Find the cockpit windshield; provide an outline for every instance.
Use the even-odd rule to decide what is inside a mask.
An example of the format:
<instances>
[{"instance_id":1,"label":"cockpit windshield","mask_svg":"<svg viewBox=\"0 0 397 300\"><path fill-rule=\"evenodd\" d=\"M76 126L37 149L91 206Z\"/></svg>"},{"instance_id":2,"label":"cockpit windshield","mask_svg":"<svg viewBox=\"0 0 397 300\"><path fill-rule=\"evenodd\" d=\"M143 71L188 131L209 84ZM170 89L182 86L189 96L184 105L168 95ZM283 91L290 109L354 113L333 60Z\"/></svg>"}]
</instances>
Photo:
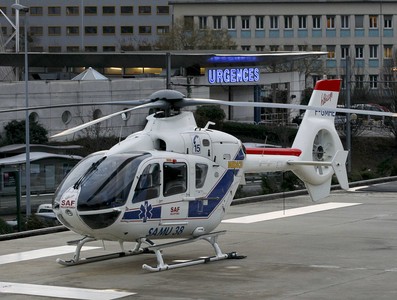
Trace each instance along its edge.
<instances>
[{"instance_id":1,"label":"cockpit windshield","mask_svg":"<svg viewBox=\"0 0 397 300\"><path fill-rule=\"evenodd\" d=\"M81 190L78 199L78 205L77 207L80 211L104 209L114 207L118 207L124 205L130 192L132 183L135 177L137 169L142 160L148 157L150 154L135 156L131 156L131 154L121 154L108 157L104 160L92 171L81 181Z\"/></svg>"},{"instance_id":2,"label":"cockpit windshield","mask_svg":"<svg viewBox=\"0 0 397 300\"><path fill-rule=\"evenodd\" d=\"M57 193L56 197L61 197L60 193L62 193L69 188L80 189L77 204L78 211L98 210L121 206L125 204L128 196L139 165L143 160L150 156L150 154L122 154L112 155L108 157L104 156L102 152L88 157L77 165L71 172L62 184Z\"/></svg>"}]
</instances>

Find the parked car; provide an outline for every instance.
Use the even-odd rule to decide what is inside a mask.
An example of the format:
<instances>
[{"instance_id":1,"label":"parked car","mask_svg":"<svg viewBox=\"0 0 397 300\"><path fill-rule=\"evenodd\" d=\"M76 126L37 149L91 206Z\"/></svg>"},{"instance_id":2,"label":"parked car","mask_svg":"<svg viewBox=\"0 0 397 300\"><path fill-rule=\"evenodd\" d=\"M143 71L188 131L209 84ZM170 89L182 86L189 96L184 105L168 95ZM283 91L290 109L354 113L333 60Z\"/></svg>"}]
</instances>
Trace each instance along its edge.
<instances>
[{"instance_id":1,"label":"parked car","mask_svg":"<svg viewBox=\"0 0 397 300\"><path fill-rule=\"evenodd\" d=\"M52 205L50 204L40 204L35 215L40 218L52 220L56 220L57 219L55 214L52 208Z\"/></svg>"}]
</instances>

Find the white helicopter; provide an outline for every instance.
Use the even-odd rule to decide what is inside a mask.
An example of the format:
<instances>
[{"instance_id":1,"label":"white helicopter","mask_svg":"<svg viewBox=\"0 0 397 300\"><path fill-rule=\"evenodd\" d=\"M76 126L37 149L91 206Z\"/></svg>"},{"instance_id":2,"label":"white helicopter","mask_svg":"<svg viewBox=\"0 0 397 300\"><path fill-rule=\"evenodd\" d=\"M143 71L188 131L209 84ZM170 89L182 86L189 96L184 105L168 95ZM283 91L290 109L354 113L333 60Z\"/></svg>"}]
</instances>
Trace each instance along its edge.
<instances>
[{"instance_id":1,"label":"white helicopter","mask_svg":"<svg viewBox=\"0 0 397 300\"><path fill-rule=\"evenodd\" d=\"M342 188L347 190L348 182L345 164L348 152L344 150L334 126L335 111L366 113L366 112L336 108L341 80L318 80L308 106L264 103L231 102L218 100L185 98L179 91L164 90L153 93L149 99L128 103L140 105L127 110L158 107L161 111L148 116L146 126L142 131L134 133L108 150L91 154L76 165L59 186L53 198L53 209L60 222L71 230L83 236L81 240L70 242L77 245L74 255L70 260L56 260L63 265L73 265L106 259L149 252L154 252L157 259L157 266L142 265L145 270L160 271L230 258L238 257L235 252L225 254L221 250L216 239L226 231L214 231L221 222L230 206L239 184L244 184L246 173L281 171L290 170L303 180L313 201L329 195L332 176L335 174ZM197 126L192 112L179 110L183 107L203 104L215 104L239 106L256 106L307 109L292 147L288 149L245 148L240 140L228 134L210 128L211 121L203 129ZM165 263L161 251L166 248L192 242L205 239L213 247L215 255L207 258L172 264ZM122 252L94 257L80 258L80 252L85 243L97 240L118 241ZM67 130L54 136L66 135L125 112L124 110ZM124 248L124 242L136 242L135 247L127 252ZM152 240L174 239L170 242L158 244Z\"/></svg>"}]
</instances>

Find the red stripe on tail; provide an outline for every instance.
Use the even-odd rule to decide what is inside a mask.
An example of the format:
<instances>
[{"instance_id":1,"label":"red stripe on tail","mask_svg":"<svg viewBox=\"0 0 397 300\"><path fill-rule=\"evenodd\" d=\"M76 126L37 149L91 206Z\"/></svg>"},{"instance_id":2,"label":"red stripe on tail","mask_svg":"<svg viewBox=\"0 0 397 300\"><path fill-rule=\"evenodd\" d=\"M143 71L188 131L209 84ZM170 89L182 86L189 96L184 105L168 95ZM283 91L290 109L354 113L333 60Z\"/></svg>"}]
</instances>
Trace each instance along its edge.
<instances>
[{"instance_id":1,"label":"red stripe on tail","mask_svg":"<svg viewBox=\"0 0 397 300\"><path fill-rule=\"evenodd\" d=\"M261 155L279 155L296 156L300 156L302 152L300 149L292 148L246 148L246 153L248 154Z\"/></svg>"}]
</instances>

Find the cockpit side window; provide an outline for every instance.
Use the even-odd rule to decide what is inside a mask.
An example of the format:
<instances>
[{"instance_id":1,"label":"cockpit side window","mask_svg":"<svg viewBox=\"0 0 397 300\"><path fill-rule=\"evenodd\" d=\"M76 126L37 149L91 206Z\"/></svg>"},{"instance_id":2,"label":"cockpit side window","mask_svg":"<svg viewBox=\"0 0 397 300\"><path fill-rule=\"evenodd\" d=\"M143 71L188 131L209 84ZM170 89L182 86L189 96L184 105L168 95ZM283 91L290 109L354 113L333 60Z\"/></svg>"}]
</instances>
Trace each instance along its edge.
<instances>
[{"instance_id":1,"label":"cockpit side window","mask_svg":"<svg viewBox=\"0 0 397 300\"><path fill-rule=\"evenodd\" d=\"M177 162L175 163L164 163L164 188L163 193L165 197L186 192L187 188L187 166L185 163Z\"/></svg>"},{"instance_id":2,"label":"cockpit side window","mask_svg":"<svg viewBox=\"0 0 397 300\"><path fill-rule=\"evenodd\" d=\"M160 166L157 162L146 166L139 178L135 191L134 196L132 202L135 203L155 198L159 196L160 190Z\"/></svg>"},{"instance_id":3,"label":"cockpit side window","mask_svg":"<svg viewBox=\"0 0 397 300\"><path fill-rule=\"evenodd\" d=\"M202 188L204 185L208 170L208 165L206 164L200 163L196 163L195 167L196 181L196 188Z\"/></svg>"}]
</instances>

